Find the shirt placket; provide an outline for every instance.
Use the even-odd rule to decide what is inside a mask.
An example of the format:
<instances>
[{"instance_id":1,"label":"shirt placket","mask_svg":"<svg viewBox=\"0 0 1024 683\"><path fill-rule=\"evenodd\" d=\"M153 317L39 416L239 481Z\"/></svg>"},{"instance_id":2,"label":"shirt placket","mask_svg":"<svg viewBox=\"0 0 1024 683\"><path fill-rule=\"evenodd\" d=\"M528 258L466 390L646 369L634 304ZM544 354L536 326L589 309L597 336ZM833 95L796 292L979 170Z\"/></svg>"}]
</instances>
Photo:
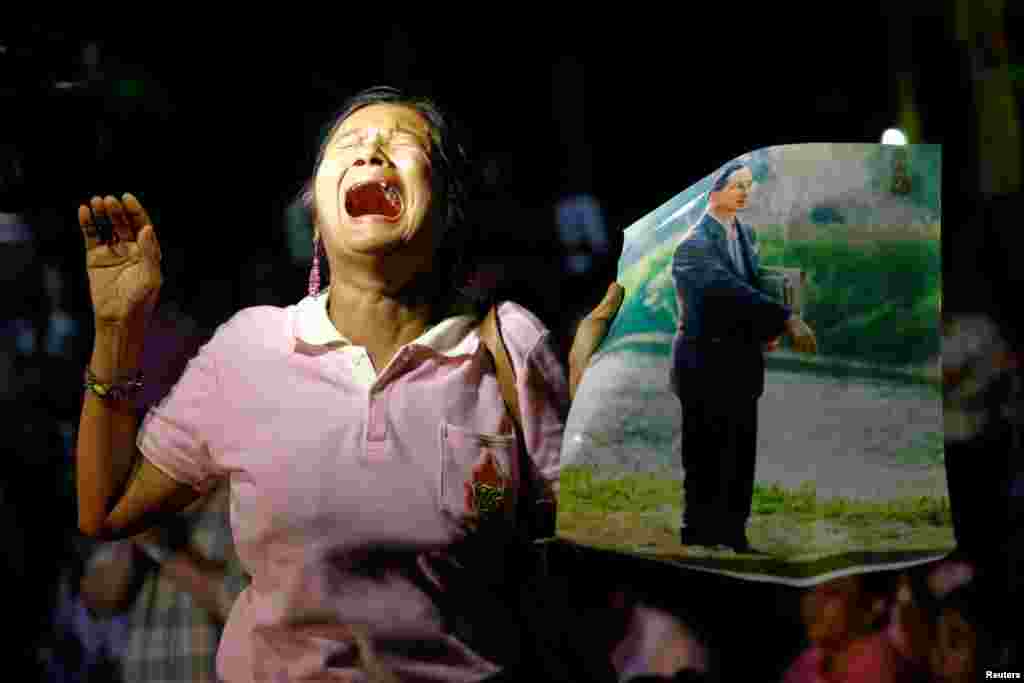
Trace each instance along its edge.
<instances>
[{"instance_id":1,"label":"shirt placket","mask_svg":"<svg viewBox=\"0 0 1024 683\"><path fill-rule=\"evenodd\" d=\"M379 459L388 457L389 446L387 417L390 394L393 390L395 378L402 368L408 361L410 350L402 349L381 375L376 380L370 388L368 395L367 426L366 433L366 455L368 459Z\"/></svg>"},{"instance_id":2,"label":"shirt placket","mask_svg":"<svg viewBox=\"0 0 1024 683\"><path fill-rule=\"evenodd\" d=\"M368 458L377 459L385 457L387 453L387 405L391 387L390 383L385 382L383 386L379 386L380 380L369 391L368 402L368 418L366 436L366 454Z\"/></svg>"}]
</instances>

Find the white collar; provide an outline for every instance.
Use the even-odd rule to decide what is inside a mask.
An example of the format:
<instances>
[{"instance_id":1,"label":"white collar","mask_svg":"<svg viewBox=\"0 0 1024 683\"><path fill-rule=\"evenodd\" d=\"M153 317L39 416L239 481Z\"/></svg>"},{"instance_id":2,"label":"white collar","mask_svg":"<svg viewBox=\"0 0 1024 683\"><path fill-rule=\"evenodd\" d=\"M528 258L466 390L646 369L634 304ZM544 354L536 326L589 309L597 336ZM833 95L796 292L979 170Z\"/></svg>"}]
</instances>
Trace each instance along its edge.
<instances>
[{"instance_id":1,"label":"white collar","mask_svg":"<svg viewBox=\"0 0 1024 683\"><path fill-rule=\"evenodd\" d=\"M314 296L308 296L293 306L294 312L294 334L296 338L309 345L352 345L352 341L342 336L329 318L327 307L329 289ZM447 318L427 330L410 344L425 346L442 355L454 356L470 350L462 348L469 334L478 324L478 320L473 315L461 315Z\"/></svg>"}]
</instances>

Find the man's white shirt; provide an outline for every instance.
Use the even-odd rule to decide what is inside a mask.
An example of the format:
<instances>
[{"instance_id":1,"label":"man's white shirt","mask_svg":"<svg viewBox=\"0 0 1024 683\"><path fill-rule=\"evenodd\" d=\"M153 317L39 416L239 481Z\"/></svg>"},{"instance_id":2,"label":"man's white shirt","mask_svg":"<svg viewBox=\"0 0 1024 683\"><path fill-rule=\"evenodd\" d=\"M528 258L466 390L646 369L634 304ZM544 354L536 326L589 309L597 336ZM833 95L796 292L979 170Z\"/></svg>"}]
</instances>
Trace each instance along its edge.
<instances>
[{"instance_id":1,"label":"man's white shirt","mask_svg":"<svg viewBox=\"0 0 1024 683\"><path fill-rule=\"evenodd\" d=\"M741 249L738 237L738 227L734 218L729 221L729 225L724 224L714 213L709 211L708 215L721 225L725 229L728 239L728 249L731 257L738 270L741 274L746 274L746 270L740 249Z\"/></svg>"}]
</instances>

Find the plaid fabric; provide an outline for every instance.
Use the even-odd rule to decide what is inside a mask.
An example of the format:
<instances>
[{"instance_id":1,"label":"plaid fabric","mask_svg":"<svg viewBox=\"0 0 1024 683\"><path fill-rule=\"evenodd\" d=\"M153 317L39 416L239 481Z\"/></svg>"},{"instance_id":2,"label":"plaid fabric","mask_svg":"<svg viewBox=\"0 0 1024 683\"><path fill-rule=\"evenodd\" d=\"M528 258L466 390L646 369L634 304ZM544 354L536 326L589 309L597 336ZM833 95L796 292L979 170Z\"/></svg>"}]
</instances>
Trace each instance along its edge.
<instances>
[{"instance_id":1,"label":"plaid fabric","mask_svg":"<svg viewBox=\"0 0 1024 683\"><path fill-rule=\"evenodd\" d=\"M153 564L149 563L151 569L142 586L131 613L131 629L128 645L122 662L125 681L129 683L201 683L216 681L216 655L222 625L201 607L197 606L189 594L181 590ZM182 515L183 528L175 530L186 535L190 543L207 558L228 563L226 582L231 594L237 596L248 582L234 553L227 513L227 486L214 493L207 503L199 509Z\"/></svg>"}]
</instances>

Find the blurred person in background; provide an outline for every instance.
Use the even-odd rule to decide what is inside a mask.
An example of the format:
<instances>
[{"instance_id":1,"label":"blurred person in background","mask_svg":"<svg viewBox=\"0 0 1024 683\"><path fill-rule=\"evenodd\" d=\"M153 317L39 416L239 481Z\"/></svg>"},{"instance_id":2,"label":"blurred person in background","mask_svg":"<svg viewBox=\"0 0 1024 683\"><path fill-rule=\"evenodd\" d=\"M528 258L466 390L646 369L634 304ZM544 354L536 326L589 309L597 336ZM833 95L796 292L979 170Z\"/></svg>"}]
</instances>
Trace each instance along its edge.
<instances>
[{"instance_id":1,"label":"blurred person in background","mask_svg":"<svg viewBox=\"0 0 1024 683\"><path fill-rule=\"evenodd\" d=\"M328 674L358 676L372 658L401 679L469 681L508 675L523 659L498 651L477 652L453 633L455 620L480 603L493 605L496 585L518 588L520 565L503 566L499 550L518 533L553 534L561 441L570 394L622 299L621 287L610 286L605 302L579 327L567 382L544 328L528 310L504 302L496 319L487 297L464 298L474 255L467 248L482 227L466 221L461 211L462 178L469 170L448 121L434 103L383 87L356 95L335 121L306 194L317 231L308 297L296 306L247 308L223 325L192 361L165 401L150 411L139 435L131 399L144 384L139 372L145 332L162 283L160 247L147 213L133 196L98 198L79 209L96 322L96 341L87 374L78 445L79 525L89 535L106 539L137 535L225 483L231 487L232 523L237 552L253 581L233 605L218 654L218 673L228 681L289 680ZM332 267L330 287L321 289L318 260L325 255ZM506 625L492 613L476 625L484 631ZM599 657L590 677L600 681L607 674ZM359 636L367 628L374 651L371 658ZM501 344L490 352L488 323ZM517 507L527 529L511 523ZM438 435L435 458L421 444L434 442Z\"/></svg>"},{"instance_id":2,"label":"blurred person in background","mask_svg":"<svg viewBox=\"0 0 1024 683\"><path fill-rule=\"evenodd\" d=\"M991 314L943 313L944 451L951 511L957 547L954 558L969 562L979 574L976 596L992 609L1020 610L1024 605L1024 517L1021 513L1024 490L1021 473L1024 468L1022 392L1020 350L1007 339L1007 321L1000 325ZM1004 661L1020 662L1021 630L1008 626L995 635L1002 643Z\"/></svg>"},{"instance_id":3,"label":"blurred person in background","mask_svg":"<svg viewBox=\"0 0 1024 683\"><path fill-rule=\"evenodd\" d=\"M944 683L961 683L978 680L979 664L986 664L989 669L1013 670L1012 666L998 666L998 654L995 649L990 625L984 615L978 592L978 587L973 566L966 562L946 559L929 572L927 579L928 589L934 601L933 616L935 623L935 636L931 653L931 667L936 681Z\"/></svg>"},{"instance_id":4,"label":"blurred person in background","mask_svg":"<svg viewBox=\"0 0 1024 683\"><path fill-rule=\"evenodd\" d=\"M101 544L80 538L73 556L61 573L53 614L52 633L42 655L40 668L44 673L44 679L51 683L64 683L71 681L86 683L94 681L113 682L124 680L119 667L127 644L129 624L126 610L138 585L134 562L134 551L130 540Z\"/></svg>"},{"instance_id":5,"label":"blurred person in background","mask_svg":"<svg viewBox=\"0 0 1024 683\"><path fill-rule=\"evenodd\" d=\"M833 681L844 681L846 660L850 646L859 639L879 632L885 622L887 605L892 586L892 578L880 573L839 577L826 581L805 592L801 606L809 645L790 666L783 679L784 683L829 683Z\"/></svg>"},{"instance_id":6,"label":"blurred person in background","mask_svg":"<svg viewBox=\"0 0 1024 683\"><path fill-rule=\"evenodd\" d=\"M1014 670L1000 661L990 609L981 592L975 568L968 561L948 559L912 568L899 574L856 575L826 582L806 593L803 604L811 646L795 660L786 673L783 683L836 683L965 681L976 680L979 669Z\"/></svg>"},{"instance_id":7,"label":"blurred person in background","mask_svg":"<svg viewBox=\"0 0 1024 683\"><path fill-rule=\"evenodd\" d=\"M931 680L930 656L935 634L935 625L930 610L931 596L922 587L922 569L916 568L897 577L893 588L886 597L884 604L885 614L878 627L853 639L845 648L837 659L836 673L840 675L839 680L859 683L872 681L897 683L902 681L926 683Z\"/></svg>"},{"instance_id":8,"label":"blurred person in background","mask_svg":"<svg viewBox=\"0 0 1024 683\"><path fill-rule=\"evenodd\" d=\"M635 598L625 589L612 594L613 607L624 612L626 616L625 635L616 645L612 652L612 661L621 682L641 680L646 676L658 676L668 680L685 670L703 674L708 671L708 654L705 646L690 627L670 613Z\"/></svg>"},{"instance_id":9,"label":"blurred person in background","mask_svg":"<svg viewBox=\"0 0 1024 683\"><path fill-rule=\"evenodd\" d=\"M888 622L882 631L856 641L849 647L843 662L849 681L977 681L982 670L1011 671L1016 669L1002 654L993 619L996 609L984 593L984 578L971 563L953 558L911 568L898 576L888 609Z\"/></svg>"},{"instance_id":10,"label":"blurred person in background","mask_svg":"<svg viewBox=\"0 0 1024 683\"><path fill-rule=\"evenodd\" d=\"M119 543L126 545L105 562L92 562L82 581L83 602L97 614L107 616L123 615L123 640L114 654L123 680L141 683L147 681L216 681L216 653L222 630L234 601L247 582L233 550L229 520L227 487L220 487L214 494L199 501L166 525Z\"/></svg>"},{"instance_id":11,"label":"blurred person in background","mask_svg":"<svg viewBox=\"0 0 1024 683\"><path fill-rule=\"evenodd\" d=\"M1011 452L1014 442L1014 427L1004 409L1013 394L1015 370L1020 363L993 318L982 314L969 315L945 313L943 323L942 356L944 387L944 407L945 462L954 532L959 553L966 559L987 565L993 553L997 553L1008 536L1008 523L1011 474Z\"/></svg>"},{"instance_id":12,"label":"blurred person in background","mask_svg":"<svg viewBox=\"0 0 1024 683\"><path fill-rule=\"evenodd\" d=\"M148 681L216 681L216 652L223 626L234 600L247 582L232 545L227 486L222 486L208 497L200 500L167 524L123 542L129 550L115 553L103 562L91 562L81 584L83 600L94 612L126 623L124 639L115 653L122 680L141 683ZM141 418L149 408L165 398L209 333L180 307L180 295L165 298L154 313L147 330L147 344L142 357L142 369L148 381L136 397L136 414Z\"/></svg>"}]
</instances>

